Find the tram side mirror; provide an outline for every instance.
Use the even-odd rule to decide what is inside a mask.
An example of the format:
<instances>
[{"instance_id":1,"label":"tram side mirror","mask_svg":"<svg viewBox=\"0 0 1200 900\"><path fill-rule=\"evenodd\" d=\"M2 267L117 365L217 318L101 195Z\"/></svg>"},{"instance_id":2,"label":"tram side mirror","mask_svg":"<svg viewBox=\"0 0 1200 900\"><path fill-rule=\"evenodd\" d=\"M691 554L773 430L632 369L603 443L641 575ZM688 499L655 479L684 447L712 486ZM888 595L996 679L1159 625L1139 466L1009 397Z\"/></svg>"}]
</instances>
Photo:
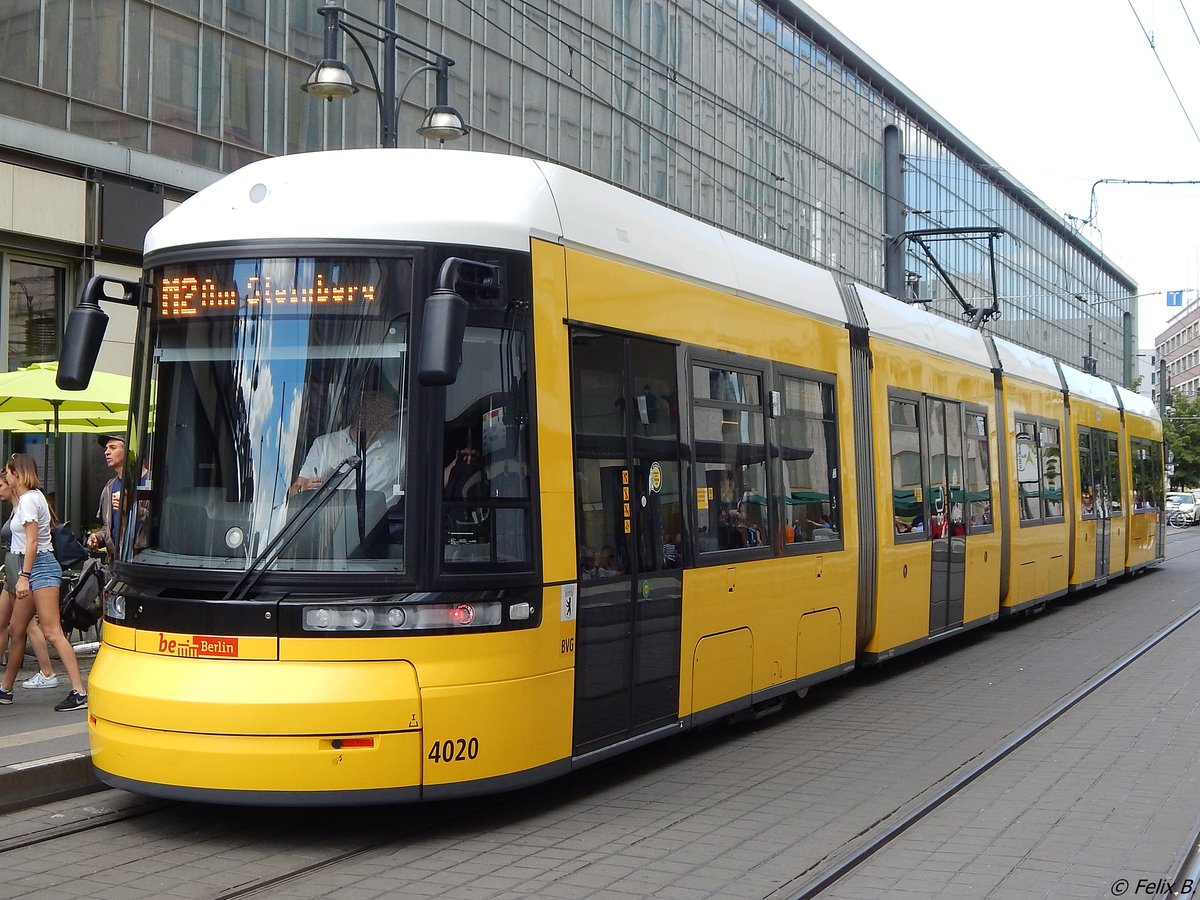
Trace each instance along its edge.
<instances>
[{"instance_id":1,"label":"tram side mirror","mask_svg":"<svg viewBox=\"0 0 1200 900\"><path fill-rule=\"evenodd\" d=\"M83 390L88 387L108 323L108 316L99 305L101 299L137 305L141 289L137 283L105 276L92 276L85 285L78 305L71 313L65 330L56 378L57 387L64 390Z\"/></svg>"},{"instance_id":2,"label":"tram side mirror","mask_svg":"<svg viewBox=\"0 0 1200 900\"><path fill-rule=\"evenodd\" d=\"M460 364L468 310L468 302L456 291L440 288L433 292L424 304L424 317L417 378L420 383L427 386L443 386L452 384L456 381Z\"/></svg>"}]
</instances>

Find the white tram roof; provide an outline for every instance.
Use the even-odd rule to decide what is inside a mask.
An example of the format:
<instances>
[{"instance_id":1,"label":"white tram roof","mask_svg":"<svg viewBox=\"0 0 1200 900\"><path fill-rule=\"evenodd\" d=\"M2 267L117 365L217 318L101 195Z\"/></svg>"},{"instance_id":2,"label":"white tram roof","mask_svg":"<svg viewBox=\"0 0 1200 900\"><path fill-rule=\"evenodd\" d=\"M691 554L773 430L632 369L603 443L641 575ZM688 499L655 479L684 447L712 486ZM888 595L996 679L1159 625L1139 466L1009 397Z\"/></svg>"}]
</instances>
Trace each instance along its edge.
<instances>
[{"instance_id":1,"label":"white tram roof","mask_svg":"<svg viewBox=\"0 0 1200 900\"><path fill-rule=\"evenodd\" d=\"M882 337L950 359L974 364L990 370L993 366L983 336L979 331L957 322L931 313L860 284L855 284L855 290L861 301L871 335Z\"/></svg>"},{"instance_id":2,"label":"white tram roof","mask_svg":"<svg viewBox=\"0 0 1200 900\"><path fill-rule=\"evenodd\" d=\"M1057 366L1053 359L1039 352L1012 342L997 336L992 336L991 339L995 347L1000 366L1005 375L1017 377L1036 384L1050 387L1057 391L1061 391L1063 386Z\"/></svg>"},{"instance_id":3,"label":"white tram roof","mask_svg":"<svg viewBox=\"0 0 1200 900\"><path fill-rule=\"evenodd\" d=\"M780 306L797 309L835 323L846 323L845 311L832 272L779 254L601 181L554 164L520 157L474 151L394 149L314 152L277 157L248 164L194 195L152 228L146 237L145 252L151 254L177 247L259 241L345 240L464 244L527 251L531 236L540 236Z\"/></svg>"},{"instance_id":4,"label":"white tram roof","mask_svg":"<svg viewBox=\"0 0 1200 900\"><path fill-rule=\"evenodd\" d=\"M1142 417L1157 420L1161 417L1158 408L1150 398L1130 390L1120 385L1114 385L1122 407L1126 411Z\"/></svg>"},{"instance_id":5,"label":"white tram roof","mask_svg":"<svg viewBox=\"0 0 1200 900\"><path fill-rule=\"evenodd\" d=\"M1117 396L1114 385L1110 382L1089 374L1063 363L1059 363L1058 367L1062 377L1062 382L1071 396L1078 396L1108 407L1117 408Z\"/></svg>"},{"instance_id":6,"label":"white tram roof","mask_svg":"<svg viewBox=\"0 0 1200 900\"><path fill-rule=\"evenodd\" d=\"M457 151L372 149L302 153L260 160L237 170L194 195L158 222L147 234L145 252L149 254L176 247L263 241L312 241L443 242L528 251L530 229L558 232L558 216L542 175L531 161L512 159L509 166L496 165L503 157Z\"/></svg>"}]
</instances>

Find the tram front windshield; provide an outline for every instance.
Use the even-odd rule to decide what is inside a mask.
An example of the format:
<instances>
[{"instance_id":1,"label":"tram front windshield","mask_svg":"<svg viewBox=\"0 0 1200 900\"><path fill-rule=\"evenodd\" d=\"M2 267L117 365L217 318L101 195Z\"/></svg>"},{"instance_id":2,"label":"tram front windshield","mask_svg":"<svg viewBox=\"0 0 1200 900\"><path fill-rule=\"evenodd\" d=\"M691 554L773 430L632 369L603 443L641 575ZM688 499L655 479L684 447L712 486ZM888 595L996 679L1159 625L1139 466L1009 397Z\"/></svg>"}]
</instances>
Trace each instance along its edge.
<instances>
[{"instance_id":1,"label":"tram front windshield","mask_svg":"<svg viewBox=\"0 0 1200 900\"><path fill-rule=\"evenodd\" d=\"M408 441L407 355L412 294L412 263L408 259L310 257L241 259L165 266L152 272L153 310L147 319L152 363L144 416L135 406L135 421L146 421L150 435L133 560L145 564L205 569L398 573L404 570L404 527Z\"/></svg>"}]
</instances>

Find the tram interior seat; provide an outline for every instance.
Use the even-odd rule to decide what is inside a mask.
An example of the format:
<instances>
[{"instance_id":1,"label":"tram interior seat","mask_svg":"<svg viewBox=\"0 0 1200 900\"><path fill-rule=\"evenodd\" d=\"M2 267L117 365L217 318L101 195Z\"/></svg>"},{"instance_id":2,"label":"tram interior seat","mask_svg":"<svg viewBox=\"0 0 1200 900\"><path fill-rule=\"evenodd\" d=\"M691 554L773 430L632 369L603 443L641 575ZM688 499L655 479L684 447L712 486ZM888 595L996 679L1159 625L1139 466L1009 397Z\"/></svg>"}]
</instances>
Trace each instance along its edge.
<instances>
[{"instance_id":1,"label":"tram interior seat","mask_svg":"<svg viewBox=\"0 0 1200 900\"><path fill-rule=\"evenodd\" d=\"M382 491L364 491L363 532L360 539L358 510L355 490L336 488L285 547L281 556L290 559L339 559L384 558L388 555L389 532L385 497ZM303 494L290 499L288 505L288 522L303 508Z\"/></svg>"},{"instance_id":2,"label":"tram interior seat","mask_svg":"<svg viewBox=\"0 0 1200 900\"><path fill-rule=\"evenodd\" d=\"M381 491L366 491L364 497L364 533L360 541L356 498L354 490L335 490L282 550L281 558L329 560L388 557L389 530L385 497ZM165 498L162 525L162 549L180 553L216 556L245 557L248 551L249 506L245 501L225 501L225 488L199 487L173 493ZM299 495L288 501L287 517L290 522L309 495ZM228 539L235 528L238 540Z\"/></svg>"},{"instance_id":3,"label":"tram interior seat","mask_svg":"<svg viewBox=\"0 0 1200 900\"><path fill-rule=\"evenodd\" d=\"M213 556L245 557L247 552L248 506L244 501L225 501L226 490L220 487L196 487L169 493L164 499L161 532L161 549L177 553Z\"/></svg>"}]
</instances>

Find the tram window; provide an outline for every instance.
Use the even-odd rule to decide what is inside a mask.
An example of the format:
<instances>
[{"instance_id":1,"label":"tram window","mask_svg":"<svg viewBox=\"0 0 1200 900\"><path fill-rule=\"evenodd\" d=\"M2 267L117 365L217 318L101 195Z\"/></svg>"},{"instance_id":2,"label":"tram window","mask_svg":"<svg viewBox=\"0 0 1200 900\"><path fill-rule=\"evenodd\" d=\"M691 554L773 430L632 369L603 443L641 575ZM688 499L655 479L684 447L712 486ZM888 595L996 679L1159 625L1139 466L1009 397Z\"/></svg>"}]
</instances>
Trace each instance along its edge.
<instances>
[{"instance_id":1,"label":"tram window","mask_svg":"<svg viewBox=\"0 0 1200 900\"><path fill-rule=\"evenodd\" d=\"M680 459L677 349L659 343L627 338L629 383L632 388L630 429L634 454L631 476L635 541L631 549L639 572L645 573L683 567L683 549L685 531ZM619 554L614 557L615 565L605 565L604 549L601 545L598 569L623 571Z\"/></svg>"},{"instance_id":2,"label":"tram window","mask_svg":"<svg viewBox=\"0 0 1200 900\"><path fill-rule=\"evenodd\" d=\"M1018 491L1018 502L1020 521L1030 523L1040 521L1042 517L1041 494L1042 474L1037 445L1037 431L1035 423L1017 420L1016 425L1015 451Z\"/></svg>"},{"instance_id":3,"label":"tram window","mask_svg":"<svg viewBox=\"0 0 1200 900\"><path fill-rule=\"evenodd\" d=\"M1120 457L1117 437L1110 433L1106 433L1106 440L1108 461L1107 470L1107 490L1110 513L1114 516L1121 515L1123 508L1120 472Z\"/></svg>"},{"instance_id":4,"label":"tram window","mask_svg":"<svg viewBox=\"0 0 1200 900\"><path fill-rule=\"evenodd\" d=\"M1144 510L1149 506L1145 480L1145 463L1148 452L1145 442L1135 438L1130 440L1131 450L1131 470L1133 493L1133 508L1135 512Z\"/></svg>"},{"instance_id":5,"label":"tram window","mask_svg":"<svg viewBox=\"0 0 1200 900\"><path fill-rule=\"evenodd\" d=\"M1106 469L1106 432L1094 428L1091 433L1091 465L1094 507L1097 513L1107 519L1109 507L1108 490L1109 484L1105 475Z\"/></svg>"},{"instance_id":6,"label":"tram window","mask_svg":"<svg viewBox=\"0 0 1200 900\"><path fill-rule=\"evenodd\" d=\"M1082 427L1078 429L1077 438L1079 463L1080 505L1081 517L1086 519L1095 517L1096 512L1094 503L1095 481L1093 470L1091 444L1091 429Z\"/></svg>"},{"instance_id":7,"label":"tram window","mask_svg":"<svg viewBox=\"0 0 1200 900\"><path fill-rule=\"evenodd\" d=\"M1149 452L1148 469L1146 477L1147 489L1150 505L1155 508L1161 509L1164 502L1164 492L1165 484L1163 464L1163 448L1161 442L1149 442Z\"/></svg>"},{"instance_id":8,"label":"tram window","mask_svg":"<svg viewBox=\"0 0 1200 900\"><path fill-rule=\"evenodd\" d=\"M987 420L986 414L970 412L966 413L966 482L969 523L972 530L989 528L993 523Z\"/></svg>"},{"instance_id":9,"label":"tram window","mask_svg":"<svg viewBox=\"0 0 1200 900\"><path fill-rule=\"evenodd\" d=\"M898 539L903 536L923 534L925 530L923 493L921 471L921 436L918 424L918 403L914 400L890 399L889 406L892 470L893 516L895 533Z\"/></svg>"},{"instance_id":10,"label":"tram window","mask_svg":"<svg viewBox=\"0 0 1200 900\"><path fill-rule=\"evenodd\" d=\"M768 545L767 479L765 431L760 375L700 365L692 369L693 419L697 460L697 498L699 545L701 552L741 549Z\"/></svg>"},{"instance_id":11,"label":"tram window","mask_svg":"<svg viewBox=\"0 0 1200 900\"><path fill-rule=\"evenodd\" d=\"M1041 425L1039 429L1039 450L1041 466L1041 483L1045 518L1061 518L1063 514L1063 485L1059 428L1051 425Z\"/></svg>"},{"instance_id":12,"label":"tram window","mask_svg":"<svg viewBox=\"0 0 1200 900\"><path fill-rule=\"evenodd\" d=\"M1134 511L1147 511L1160 508L1161 503L1160 493L1163 485L1161 445L1156 442L1134 438L1131 442L1133 469Z\"/></svg>"},{"instance_id":13,"label":"tram window","mask_svg":"<svg viewBox=\"0 0 1200 900\"><path fill-rule=\"evenodd\" d=\"M404 530L407 459L407 346L412 287L411 260L366 257L269 257L202 261L164 267L151 274L158 299L150 322L155 396L154 481L140 563L231 570L254 568L278 573L318 571L396 573L405 569ZM367 394L378 396L381 406L362 419L357 418ZM329 304L319 299L334 290L356 300ZM193 293L191 285L209 286Z\"/></svg>"},{"instance_id":14,"label":"tram window","mask_svg":"<svg viewBox=\"0 0 1200 900\"><path fill-rule=\"evenodd\" d=\"M528 453L526 353L523 334L494 328L468 327L463 345L462 362L458 379L447 387L442 447L443 515L443 560L447 565L476 563L521 564L531 560L531 531Z\"/></svg>"},{"instance_id":15,"label":"tram window","mask_svg":"<svg viewBox=\"0 0 1200 900\"><path fill-rule=\"evenodd\" d=\"M780 490L783 508L783 540L788 543L840 541L841 528L838 483L838 455L833 384L787 376L781 376L779 382L782 406L778 420L782 475Z\"/></svg>"}]
</instances>

